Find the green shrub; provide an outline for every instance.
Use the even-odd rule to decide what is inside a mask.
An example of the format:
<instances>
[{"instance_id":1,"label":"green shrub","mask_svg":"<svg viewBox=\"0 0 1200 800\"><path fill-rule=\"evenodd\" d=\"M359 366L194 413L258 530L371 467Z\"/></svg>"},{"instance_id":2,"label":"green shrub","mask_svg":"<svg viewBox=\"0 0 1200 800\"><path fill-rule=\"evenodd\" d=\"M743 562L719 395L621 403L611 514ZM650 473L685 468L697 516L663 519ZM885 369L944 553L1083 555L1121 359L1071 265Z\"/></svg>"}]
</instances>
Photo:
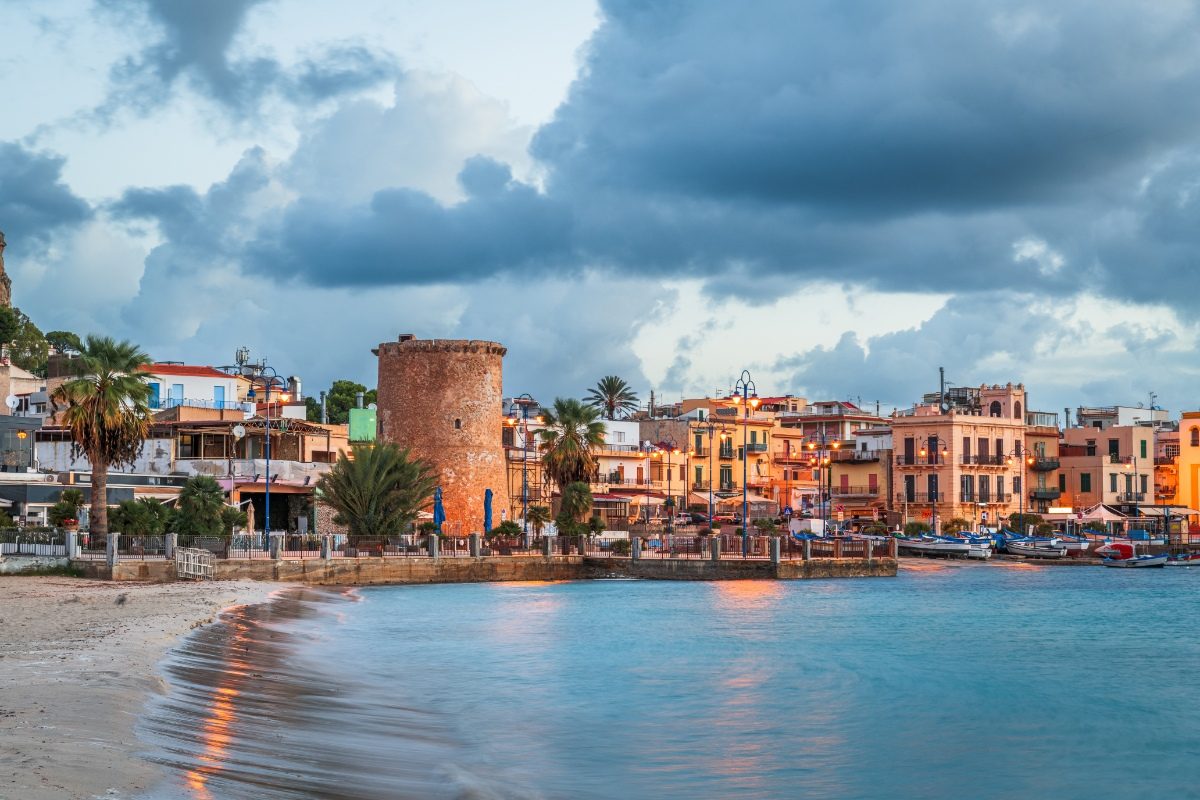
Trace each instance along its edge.
<instances>
[{"instance_id":1,"label":"green shrub","mask_svg":"<svg viewBox=\"0 0 1200 800\"><path fill-rule=\"evenodd\" d=\"M909 536L915 536L931 532L931 526L928 523L912 521L905 524L904 529L904 533Z\"/></svg>"},{"instance_id":2,"label":"green shrub","mask_svg":"<svg viewBox=\"0 0 1200 800\"><path fill-rule=\"evenodd\" d=\"M625 539L620 539L612 542L611 551L614 555L628 555L631 551L631 544L629 540Z\"/></svg>"}]
</instances>

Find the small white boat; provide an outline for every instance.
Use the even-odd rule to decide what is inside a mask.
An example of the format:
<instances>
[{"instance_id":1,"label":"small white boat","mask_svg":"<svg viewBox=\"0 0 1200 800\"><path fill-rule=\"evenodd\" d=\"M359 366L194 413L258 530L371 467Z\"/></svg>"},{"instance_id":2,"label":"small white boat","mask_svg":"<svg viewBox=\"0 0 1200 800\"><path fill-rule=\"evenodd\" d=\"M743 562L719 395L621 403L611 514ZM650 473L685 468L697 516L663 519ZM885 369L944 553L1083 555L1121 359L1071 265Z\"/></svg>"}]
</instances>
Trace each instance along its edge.
<instances>
[{"instance_id":1,"label":"small white boat","mask_svg":"<svg viewBox=\"0 0 1200 800\"><path fill-rule=\"evenodd\" d=\"M1055 559L1065 557L1068 551L1057 539L1045 540L1014 540L1006 542L1006 548L1009 553L1031 558Z\"/></svg>"},{"instance_id":2,"label":"small white boat","mask_svg":"<svg viewBox=\"0 0 1200 800\"><path fill-rule=\"evenodd\" d=\"M1107 558L1102 562L1104 566L1108 567L1123 568L1142 568L1165 567L1168 561L1168 555L1164 554L1154 555L1144 554L1121 559Z\"/></svg>"},{"instance_id":3,"label":"small white boat","mask_svg":"<svg viewBox=\"0 0 1200 800\"><path fill-rule=\"evenodd\" d=\"M1066 535L1057 537L1060 544L1066 548L1069 555L1081 555L1089 549L1092 543L1091 541L1085 538L1071 535Z\"/></svg>"},{"instance_id":4,"label":"small white boat","mask_svg":"<svg viewBox=\"0 0 1200 800\"><path fill-rule=\"evenodd\" d=\"M990 558L992 554L992 543L990 539L974 535L968 532L955 537L943 537L951 541L959 541L967 543L969 547L967 554L968 558L985 560Z\"/></svg>"},{"instance_id":5,"label":"small white boat","mask_svg":"<svg viewBox=\"0 0 1200 800\"><path fill-rule=\"evenodd\" d=\"M1179 554L1168 557L1166 562L1166 566L1200 566L1200 553L1187 553L1185 554Z\"/></svg>"},{"instance_id":6,"label":"small white boat","mask_svg":"<svg viewBox=\"0 0 1200 800\"><path fill-rule=\"evenodd\" d=\"M916 538L898 538L898 548L914 554L926 556L969 556L971 545L964 541L954 541L928 536Z\"/></svg>"}]
</instances>

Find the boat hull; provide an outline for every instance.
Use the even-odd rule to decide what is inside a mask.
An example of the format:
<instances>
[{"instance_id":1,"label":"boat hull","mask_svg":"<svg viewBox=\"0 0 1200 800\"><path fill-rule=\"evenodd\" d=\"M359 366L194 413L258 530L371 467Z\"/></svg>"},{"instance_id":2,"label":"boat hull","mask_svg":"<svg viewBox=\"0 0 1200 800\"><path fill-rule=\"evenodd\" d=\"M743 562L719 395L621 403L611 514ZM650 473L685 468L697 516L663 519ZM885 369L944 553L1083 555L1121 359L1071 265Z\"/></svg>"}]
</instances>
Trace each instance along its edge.
<instances>
[{"instance_id":1,"label":"boat hull","mask_svg":"<svg viewBox=\"0 0 1200 800\"><path fill-rule=\"evenodd\" d=\"M1012 541L1008 541L1005 546L1010 554L1020 555L1029 558L1056 559L1065 557L1067 553L1067 548L1063 546L1041 546Z\"/></svg>"},{"instance_id":2,"label":"boat hull","mask_svg":"<svg viewBox=\"0 0 1200 800\"><path fill-rule=\"evenodd\" d=\"M1131 558L1121 559L1105 559L1102 564L1107 567L1120 568L1153 568L1164 567L1167 565L1168 557L1165 553L1160 555L1149 555L1135 556Z\"/></svg>"}]
</instances>

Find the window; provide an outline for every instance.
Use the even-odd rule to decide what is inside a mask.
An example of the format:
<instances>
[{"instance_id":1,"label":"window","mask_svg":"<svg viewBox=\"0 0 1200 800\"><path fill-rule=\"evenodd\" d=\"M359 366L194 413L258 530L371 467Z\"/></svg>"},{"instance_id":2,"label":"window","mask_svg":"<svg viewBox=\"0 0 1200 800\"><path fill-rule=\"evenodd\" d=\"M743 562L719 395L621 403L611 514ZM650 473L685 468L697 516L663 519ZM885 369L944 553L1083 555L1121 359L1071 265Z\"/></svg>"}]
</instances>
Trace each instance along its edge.
<instances>
[{"instance_id":1,"label":"window","mask_svg":"<svg viewBox=\"0 0 1200 800\"><path fill-rule=\"evenodd\" d=\"M1147 492L1148 488L1148 475L1140 475L1140 491L1143 495Z\"/></svg>"},{"instance_id":2,"label":"window","mask_svg":"<svg viewBox=\"0 0 1200 800\"><path fill-rule=\"evenodd\" d=\"M1200 427L1193 426L1190 430L1190 446L1195 447L1200 447Z\"/></svg>"},{"instance_id":3,"label":"window","mask_svg":"<svg viewBox=\"0 0 1200 800\"><path fill-rule=\"evenodd\" d=\"M1021 419L1022 406L1020 402L1018 401L1014 403L1013 419Z\"/></svg>"},{"instance_id":4,"label":"window","mask_svg":"<svg viewBox=\"0 0 1200 800\"><path fill-rule=\"evenodd\" d=\"M905 499L908 502L915 502L915 476L911 475L904 475Z\"/></svg>"},{"instance_id":5,"label":"window","mask_svg":"<svg viewBox=\"0 0 1200 800\"><path fill-rule=\"evenodd\" d=\"M973 476L969 475L962 475L960 478L960 499L965 502L969 502L973 501Z\"/></svg>"},{"instance_id":6,"label":"window","mask_svg":"<svg viewBox=\"0 0 1200 800\"><path fill-rule=\"evenodd\" d=\"M179 449L179 458L193 458L195 450L195 437L189 434L185 434L180 436Z\"/></svg>"},{"instance_id":7,"label":"window","mask_svg":"<svg viewBox=\"0 0 1200 800\"><path fill-rule=\"evenodd\" d=\"M1000 401L992 401L989 407L989 416L994 417L1002 417L1002 409Z\"/></svg>"},{"instance_id":8,"label":"window","mask_svg":"<svg viewBox=\"0 0 1200 800\"><path fill-rule=\"evenodd\" d=\"M1110 480L1109 491L1114 493L1118 491L1118 477L1117 473L1109 473Z\"/></svg>"},{"instance_id":9,"label":"window","mask_svg":"<svg viewBox=\"0 0 1200 800\"><path fill-rule=\"evenodd\" d=\"M171 384L169 391L169 407L175 407L182 404L184 397L184 384Z\"/></svg>"},{"instance_id":10,"label":"window","mask_svg":"<svg viewBox=\"0 0 1200 800\"><path fill-rule=\"evenodd\" d=\"M1140 457L1144 459L1147 457L1147 442L1144 438L1140 442Z\"/></svg>"},{"instance_id":11,"label":"window","mask_svg":"<svg viewBox=\"0 0 1200 800\"><path fill-rule=\"evenodd\" d=\"M750 444L757 444L758 434L758 430L752 430L750 433Z\"/></svg>"},{"instance_id":12,"label":"window","mask_svg":"<svg viewBox=\"0 0 1200 800\"><path fill-rule=\"evenodd\" d=\"M454 423L454 428L457 430L461 430L462 424L461 418L455 418Z\"/></svg>"},{"instance_id":13,"label":"window","mask_svg":"<svg viewBox=\"0 0 1200 800\"><path fill-rule=\"evenodd\" d=\"M962 452L964 463L968 463L971 453L971 437L963 437L962 444Z\"/></svg>"},{"instance_id":14,"label":"window","mask_svg":"<svg viewBox=\"0 0 1200 800\"><path fill-rule=\"evenodd\" d=\"M722 465L720 469L720 483L723 488L731 488L733 484L732 467L728 465Z\"/></svg>"},{"instance_id":15,"label":"window","mask_svg":"<svg viewBox=\"0 0 1200 800\"><path fill-rule=\"evenodd\" d=\"M1012 482L1013 489L1012 490L1014 495L1021 495L1022 491L1022 479L1019 477L1013 477Z\"/></svg>"},{"instance_id":16,"label":"window","mask_svg":"<svg viewBox=\"0 0 1200 800\"><path fill-rule=\"evenodd\" d=\"M988 439L982 437L978 439L978 455L982 461L986 461L989 455L989 443Z\"/></svg>"},{"instance_id":17,"label":"window","mask_svg":"<svg viewBox=\"0 0 1200 800\"><path fill-rule=\"evenodd\" d=\"M1088 456L1093 456L1097 455L1096 448L1096 440L1092 439L1086 441L1086 449L1085 454Z\"/></svg>"},{"instance_id":18,"label":"window","mask_svg":"<svg viewBox=\"0 0 1200 800\"><path fill-rule=\"evenodd\" d=\"M738 460L745 460L744 446L739 446L737 450L737 456Z\"/></svg>"},{"instance_id":19,"label":"window","mask_svg":"<svg viewBox=\"0 0 1200 800\"><path fill-rule=\"evenodd\" d=\"M991 491L990 476L984 475L980 475L978 481L978 496L980 502L989 502L991 498Z\"/></svg>"},{"instance_id":20,"label":"window","mask_svg":"<svg viewBox=\"0 0 1200 800\"><path fill-rule=\"evenodd\" d=\"M225 386L221 385L215 385L213 390L214 408L221 409L225 408Z\"/></svg>"},{"instance_id":21,"label":"window","mask_svg":"<svg viewBox=\"0 0 1200 800\"><path fill-rule=\"evenodd\" d=\"M505 446L511 447L515 446L515 429L506 425L502 430L502 445Z\"/></svg>"},{"instance_id":22,"label":"window","mask_svg":"<svg viewBox=\"0 0 1200 800\"><path fill-rule=\"evenodd\" d=\"M681 483L686 480L686 475L685 471L686 467L685 465L681 464L678 470L678 478Z\"/></svg>"},{"instance_id":23,"label":"window","mask_svg":"<svg viewBox=\"0 0 1200 800\"><path fill-rule=\"evenodd\" d=\"M938 493L938 483L936 474L927 475L927 488L929 500L934 503L939 500Z\"/></svg>"},{"instance_id":24,"label":"window","mask_svg":"<svg viewBox=\"0 0 1200 800\"><path fill-rule=\"evenodd\" d=\"M702 434L696 433L694 439L694 449L696 453L703 453L704 451Z\"/></svg>"},{"instance_id":25,"label":"window","mask_svg":"<svg viewBox=\"0 0 1200 800\"><path fill-rule=\"evenodd\" d=\"M998 463L1004 463L1004 456L1006 449L1002 438L997 438L995 441L995 455Z\"/></svg>"},{"instance_id":26,"label":"window","mask_svg":"<svg viewBox=\"0 0 1200 800\"><path fill-rule=\"evenodd\" d=\"M698 466L694 468L694 472L695 484L699 487L703 488L704 484L703 466Z\"/></svg>"},{"instance_id":27,"label":"window","mask_svg":"<svg viewBox=\"0 0 1200 800\"><path fill-rule=\"evenodd\" d=\"M1080 492L1087 493L1092 491L1091 473L1080 473Z\"/></svg>"},{"instance_id":28,"label":"window","mask_svg":"<svg viewBox=\"0 0 1200 800\"><path fill-rule=\"evenodd\" d=\"M613 443L624 443L625 439L625 432L618 430L613 432Z\"/></svg>"},{"instance_id":29,"label":"window","mask_svg":"<svg viewBox=\"0 0 1200 800\"><path fill-rule=\"evenodd\" d=\"M997 501L1004 501L1004 476L996 476L996 485Z\"/></svg>"},{"instance_id":30,"label":"window","mask_svg":"<svg viewBox=\"0 0 1200 800\"><path fill-rule=\"evenodd\" d=\"M1065 473L1059 473L1059 489L1061 493L1065 493L1067 490L1067 477Z\"/></svg>"},{"instance_id":31,"label":"window","mask_svg":"<svg viewBox=\"0 0 1200 800\"><path fill-rule=\"evenodd\" d=\"M1119 439L1108 439L1108 452L1109 456L1115 459L1119 457L1120 454Z\"/></svg>"}]
</instances>

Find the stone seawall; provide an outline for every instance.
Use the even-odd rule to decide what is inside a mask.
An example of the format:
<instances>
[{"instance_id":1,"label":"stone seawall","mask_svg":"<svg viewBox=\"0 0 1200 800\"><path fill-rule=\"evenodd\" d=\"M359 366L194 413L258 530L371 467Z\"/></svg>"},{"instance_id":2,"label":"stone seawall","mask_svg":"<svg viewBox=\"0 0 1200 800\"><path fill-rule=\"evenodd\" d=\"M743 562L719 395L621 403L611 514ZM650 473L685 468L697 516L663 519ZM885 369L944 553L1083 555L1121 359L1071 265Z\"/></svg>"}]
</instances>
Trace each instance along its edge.
<instances>
[{"instance_id":1,"label":"stone seawall","mask_svg":"<svg viewBox=\"0 0 1200 800\"><path fill-rule=\"evenodd\" d=\"M693 580L798 579L883 577L896 576L897 560L883 557L869 562L852 559L814 559L807 561L783 561L776 565L768 561L677 559L629 559L555 555L519 557L389 558L262 560L214 560L214 580L257 580L345 586L479 582L581 580L615 576L659 580ZM161 582L176 580L174 561L120 561L113 572L101 561L74 561L73 565L82 569L85 577L108 580Z\"/></svg>"}]
</instances>

